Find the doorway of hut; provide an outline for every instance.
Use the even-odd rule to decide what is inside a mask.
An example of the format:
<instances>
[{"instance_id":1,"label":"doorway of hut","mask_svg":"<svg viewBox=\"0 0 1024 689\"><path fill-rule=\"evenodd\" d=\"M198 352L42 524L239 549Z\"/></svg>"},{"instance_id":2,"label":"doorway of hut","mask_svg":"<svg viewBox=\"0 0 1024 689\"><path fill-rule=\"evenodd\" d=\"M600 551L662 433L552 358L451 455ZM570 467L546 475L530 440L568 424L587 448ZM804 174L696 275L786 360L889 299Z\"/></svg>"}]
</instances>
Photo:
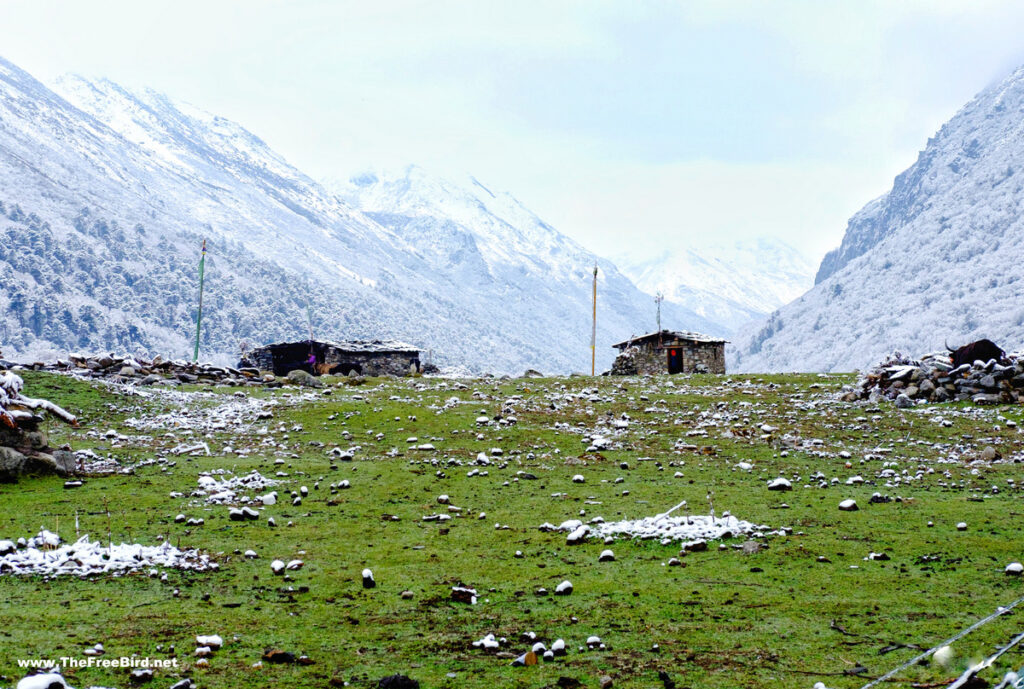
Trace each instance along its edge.
<instances>
[{"instance_id":1,"label":"doorway of hut","mask_svg":"<svg viewBox=\"0 0 1024 689\"><path fill-rule=\"evenodd\" d=\"M682 360L681 351L677 348L672 347L667 349L667 359L668 373L673 374L682 373Z\"/></svg>"}]
</instances>

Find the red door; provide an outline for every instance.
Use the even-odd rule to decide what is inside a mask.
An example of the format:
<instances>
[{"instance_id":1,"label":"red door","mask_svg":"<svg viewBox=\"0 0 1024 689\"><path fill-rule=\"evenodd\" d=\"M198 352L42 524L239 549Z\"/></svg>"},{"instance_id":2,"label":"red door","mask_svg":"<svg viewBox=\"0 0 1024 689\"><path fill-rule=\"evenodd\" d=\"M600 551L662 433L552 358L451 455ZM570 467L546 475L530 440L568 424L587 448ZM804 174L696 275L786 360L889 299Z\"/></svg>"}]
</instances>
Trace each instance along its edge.
<instances>
[{"instance_id":1,"label":"red door","mask_svg":"<svg viewBox=\"0 0 1024 689\"><path fill-rule=\"evenodd\" d=\"M668 361L667 360L668 367L668 371L670 374L674 374L682 372L682 358L680 350L677 348L669 348L667 353Z\"/></svg>"}]
</instances>

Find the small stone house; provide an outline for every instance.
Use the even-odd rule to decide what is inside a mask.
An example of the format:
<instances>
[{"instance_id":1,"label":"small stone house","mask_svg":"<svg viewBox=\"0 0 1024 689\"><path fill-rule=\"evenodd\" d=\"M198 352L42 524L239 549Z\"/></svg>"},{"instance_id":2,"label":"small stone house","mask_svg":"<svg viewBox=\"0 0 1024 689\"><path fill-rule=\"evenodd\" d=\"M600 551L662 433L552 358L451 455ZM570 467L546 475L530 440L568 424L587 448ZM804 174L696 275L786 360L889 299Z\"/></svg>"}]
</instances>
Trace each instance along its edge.
<instances>
[{"instance_id":1,"label":"small stone house","mask_svg":"<svg viewBox=\"0 0 1024 689\"><path fill-rule=\"evenodd\" d=\"M612 346L620 350L611 370L612 375L631 375L646 374L707 373L722 374L726 372L724 351L726 340L692 332L663 330L632 338Z\"/></svg>"},{"instance_id":2,"label":"small stone house","mask_svg":"<svg viewBox=\"0 0 1024 689\"><path fill-rule=\"evenodd\" d=\"M283 376L298 368L317 375L331 374L344 375L351 373L372 376L389 375L403 376L421 372L420 349L401 342L386 340L330 342L305 340L301 341L270 344L254 349L245 354L240 363L240 367L251 367Z\"/></svg>"}]
</instances>

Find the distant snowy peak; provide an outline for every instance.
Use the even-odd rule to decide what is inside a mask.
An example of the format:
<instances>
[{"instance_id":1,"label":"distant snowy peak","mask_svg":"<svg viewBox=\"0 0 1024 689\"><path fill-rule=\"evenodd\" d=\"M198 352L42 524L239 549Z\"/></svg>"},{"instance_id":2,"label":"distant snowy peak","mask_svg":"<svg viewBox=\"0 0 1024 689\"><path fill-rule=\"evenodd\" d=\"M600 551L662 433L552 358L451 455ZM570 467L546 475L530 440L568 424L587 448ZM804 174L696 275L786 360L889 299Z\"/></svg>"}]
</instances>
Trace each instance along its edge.
<instances>
[{"instance_id":1,"label":"distant snowy peak","mask_svg":"<svg viewBox=\"0 0 1024 689\"><path fill-rule=\"evenodd\" d=\"M435 175L416 165L410 165L397 174L378 171L357 174L347 181L325 180L324 184L343 200L405 236L399 227L422 227L424 218L448 225L453 233L460 232L472 239L483 258L491 267L517 265L530 272L562 272L575 274L597 262L606 270L618 272L613 265L599 258L546 223L509 193L493 189L470 174L460 179Z\"/></svg>"},{"instance_id":2,"label":"distant snowy peak","mask_svg":"<svg viewBox=\"0 0 1024 689\"><path fill-rule=\"evenodd\" d=\"M620 259L619 264L640 289L652 293L662 292L666 299L694 309L706 316L728 323L732 327L766 314L803 294L812 284L813 266L807 258L793 247L778 239L762 237L757 239L667 252L654 259L639 262Z\"/></svg>"}]
</instances>

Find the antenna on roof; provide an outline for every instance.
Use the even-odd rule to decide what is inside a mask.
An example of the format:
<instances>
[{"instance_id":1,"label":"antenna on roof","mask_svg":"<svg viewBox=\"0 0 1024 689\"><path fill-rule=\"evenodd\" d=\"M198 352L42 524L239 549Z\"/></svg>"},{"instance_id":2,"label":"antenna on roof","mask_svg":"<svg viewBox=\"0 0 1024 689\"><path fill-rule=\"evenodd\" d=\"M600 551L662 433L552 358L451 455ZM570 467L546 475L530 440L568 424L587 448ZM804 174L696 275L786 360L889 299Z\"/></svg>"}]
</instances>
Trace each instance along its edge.
<instances>
[{"instance_id":1,"label":"antenna on roof","mask_svg":"<svg viewBox=\"0 0 1024 689\"><path fill-rule=\"evenodd\" d=\"M661 320L661 304L664 299L663 293L659 291L656 295L654 299L656 303L657 307L657 329L659 340L659 346L661 343L661 335L662 331Z\"/></svg>"}]
</instances>

